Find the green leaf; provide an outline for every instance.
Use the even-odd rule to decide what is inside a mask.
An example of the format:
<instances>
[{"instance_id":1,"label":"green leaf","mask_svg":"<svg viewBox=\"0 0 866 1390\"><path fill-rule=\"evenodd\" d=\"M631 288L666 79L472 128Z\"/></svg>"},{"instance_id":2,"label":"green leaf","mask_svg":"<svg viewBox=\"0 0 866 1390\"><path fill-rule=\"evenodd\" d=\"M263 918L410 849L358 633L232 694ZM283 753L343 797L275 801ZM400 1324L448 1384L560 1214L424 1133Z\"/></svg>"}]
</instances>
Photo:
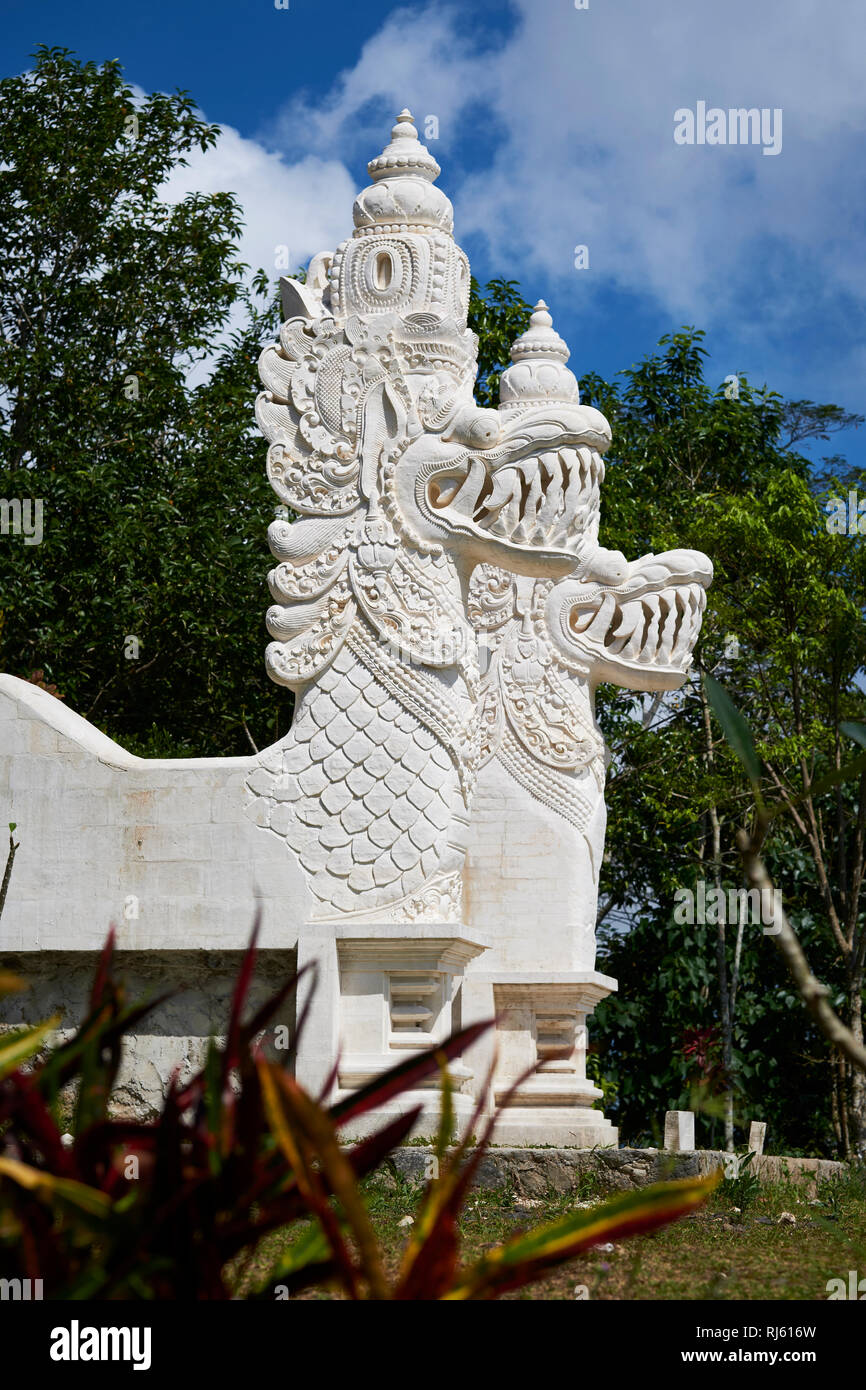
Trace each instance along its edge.
<instances>
[{"instance_id":1,"label":"green leaf","mask_svg":"<svg viewBox=\"0 0 866 1390\"><path fill-rule=\"evenodd\" d=\"M846 721L841 723L839 727L841 732L865 748L866 748L866 726L856 722L850 721Z\"/></svg>"},{"instance_id":2,"label":"green leaf","mask_svg":"<svg viewBox=\"0 0 866 1390\"><path fill-rule=\"evenodd\" d=\"M108 1195L77 1180L57 1177L15 1160L0 1156L0 1177L4 1175L26 1189L45 1196L58 1198L65 1204L77 1208L91 1216L104 1217L110 1211L112 1203Z\"/></svg>"},{"instance_id":3,"label":"green leaf","mask_svg":"<svg viewBox=\"0 0 866 1390\"><path fill-rule=\"evenodd\" d=\"M703 679L708 699L728 743L742 762L754 790L758 798L761 775L761 763L756 750L752 733L747 722L734 705L724 688L708 674L704 672Z\"/></svg>"},{"instance_id":4,"label":"green leaf","mask_svg":"<svg viewBox=\"0 0 866 1390\"><path fill-rule=\"evenodd\" d=\"M0 1045L0 1078L12 1072L27 1058L36 1052L48 1034L60 1024L62 1016L58 1013L44 1023L7 1036Z\"/></svg>"}]
</instances>

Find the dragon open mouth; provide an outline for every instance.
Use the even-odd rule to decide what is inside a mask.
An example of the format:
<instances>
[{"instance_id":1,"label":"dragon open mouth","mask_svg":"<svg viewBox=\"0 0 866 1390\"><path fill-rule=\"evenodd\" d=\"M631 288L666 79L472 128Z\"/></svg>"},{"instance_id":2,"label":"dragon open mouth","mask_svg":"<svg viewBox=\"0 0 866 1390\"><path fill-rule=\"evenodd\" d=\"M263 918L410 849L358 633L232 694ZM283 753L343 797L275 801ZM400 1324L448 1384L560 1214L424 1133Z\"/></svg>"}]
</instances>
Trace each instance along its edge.
<instances>
[{"instance_id":1,"label":"dragon open mouth","mask_svg":"<svg viewBox=\"0 0 866 1390\"><path fill-rule=\"evenodd\" d=\"M440 472L427 482L427 499L431 507L457 526L469 526L480 534L516 545L558 549L575 554L597 504L604 467L600 454L588 447L579 445L551 450L494 466L477 456L470 459L467 471L459 473Z\"/></svg>"},{"instance_id":2,"label":"dragon open mouth","mask_svg":"<svg viewBox=\"0 0 866 1390\"><path fill-rule=\"evenodd\" d=\"M609 656L624 662L679 670L690 655L699 632L706 599L705 589L698 583L674 585L624 602L609 591L600 606L575 606L570 611L568 625L573 635L603 650Z\"/></svg>"}]
</instances>

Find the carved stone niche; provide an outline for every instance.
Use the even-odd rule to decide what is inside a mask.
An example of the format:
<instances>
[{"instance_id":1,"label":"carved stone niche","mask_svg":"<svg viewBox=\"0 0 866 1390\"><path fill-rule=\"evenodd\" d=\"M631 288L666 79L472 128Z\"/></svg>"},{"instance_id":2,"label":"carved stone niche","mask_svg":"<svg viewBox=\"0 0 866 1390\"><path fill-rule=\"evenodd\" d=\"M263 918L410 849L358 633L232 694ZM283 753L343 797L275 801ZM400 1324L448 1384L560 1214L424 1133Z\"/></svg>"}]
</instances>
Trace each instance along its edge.
<instances>
[{"instance_id":1,"label":"carved stone niche","mask_svg":"<svg viewBox=\"0 0 866 1390\"><path fill-rule=\"evenodd\" d=\"M603 1094L586 1076L587 1018L600 1001L617 988L615 981L595 971L559 975L556 979L540 974L515 975L490 982L497 1019L497 1055L490 1099L499 1107L506 1102L507 1093L521 1075L536 1067L510 1096L497 1124L496 1137L498 1144L553 1144L585 1146L616 1144L618 1132L593 1105Z\"/></svg>"},{"instance_id":2,"label":"carved stone niche","mask_svg":"<svg viewBox=\"0 0 866 1390\"><path fill-rule=\"evenodd\" d=\"M340 1100L391 1067L445 1039L463 1024L462 987L465 967L488 948L489 942L454 928L453 924L426 923L415 926L415 936L407 938L404 924L334 924L304 935L298 958L316 960L318 976L306 1024L302 1030L297 1059L297 1078L312 1090L323 1084L322 1060L339 1057L335 1100ZM439 1075L377 1110L373 1120L362 1117L347 1124L346 1135L362 1135L385 1116L394 1117L419 1105L423 1108L414 1133L427 1136L435 1133L439 1111ZM449 1071L454 1087L454 1110L458 1124L471 1116L478 1083L474 1070L459 1056L450 1063Z\"/></svg>"}]
</instances>

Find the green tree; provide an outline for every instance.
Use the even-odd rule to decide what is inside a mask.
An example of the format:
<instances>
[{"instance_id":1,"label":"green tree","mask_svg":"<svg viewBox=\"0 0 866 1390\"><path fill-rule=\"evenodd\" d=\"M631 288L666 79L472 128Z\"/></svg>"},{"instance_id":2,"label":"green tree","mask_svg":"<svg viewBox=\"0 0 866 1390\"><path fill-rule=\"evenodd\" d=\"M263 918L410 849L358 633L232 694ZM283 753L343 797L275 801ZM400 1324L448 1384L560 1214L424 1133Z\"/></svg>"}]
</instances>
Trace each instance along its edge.
<instances>
[{"instance_id":1,"label":"green tree","mask_svg":"<svg viewBox=\"0 0 866 1390\"><path fill-rule=\"evenodd\" d=\"M476 401L483 406L493 408L498 404L500 379L503 371L509 364L511 344L528 328L532 310L521 294L517 282L498 278L489 281L483 293L473 276L470 283L469 325L479 337L478 372L475 390Z\"/></svg>"},{"instance_id":2,"label":"green tree","mask_svg":"<svg viewBox=\"0 0 866 1390\"><path fill-rule=\"evenodd\" d=\"M200 120L188 94L153 95L137 105L116 64L81 63L65 50L41 49L32 72L2 81L0 108L0 490L5 498L41 500L44 540L36 546L10 535L0 541L0 668L51 683L81 713L138 751L216 753L248 751L245 722L268 742L281 708L277 691L256 676L261 667L265 520L274 508L250 422L256 354L270 308L261 279L247 292L236 250L241 224L238 203L231 194L194 195L170 205L159 190L190 150L211 147L219 129ZM189 370L208 356L246 299L246 325L223 350L206 384L190 389Z\"/></svg>"},{"instance_id":3,"label":"green tree","mask_svg":"<svg viewBox=\"0 0 866 1390\"><path fill-rule=\"evenodd\" d=\"M190 150L211 147L220 132L200 119L188 94L154 95L137 105L116 64L81 63L63 49L41 49L32 72L0 83L0 384L0 496L42 501L45 537L39 546L5 535L0 542L0 668L43 684L126 746L145 754L239 754L274 741L288 727L292 699L263 675L268 552L264 531L276 505L264 471L264 445L252 421L258 354L280 325L276 296L260 270L248 288L236 249L241 211L232 194L190 195L173 206L159 192ZM530 311L512 282L496 280L483 293L473 281L471 316L481 337L479 395L492 400L512 340L527 326ZM190 388L190 368L208 358L212 369L202 384ZM223 348L231 312L242 325Z\"/></svg>"},{"instance_id":4,"label":"green tree","mask_svg":"<svg viewBox=\"0 0 866 1390\"><path fill-rule=\"evenodd\" d=\"M864 653L862 554L856 538L828 536L821 511L819 484L793 445L860 423L838 407L784 401L741 380L736 397L705 382L702 334L687 329L662 340L659 351L624 374L624 387L587 377L583 396L607 411L615 429L603 499L603 536L630 554L677 545L692 545L708 552L717 568L695 664L719 675L761 736L771 772L797 795L839 758L840 723L863 712L863 695L858 680ZM822 1059L823 1078L809 1142L819 1146L834 1122L837 1140L845 1148L845 1116L858 1082L849 1076L841 1090L830 1083L839 1064L801 1016L797 1051L765 991L783 984L761 925L721 920L690 929L696 957L689 957L683 927L672 920L676 891L702 880L727 892L742 883L733 834L753 808L736 762L714 725L697 677L679 694L642 700L618 692L600 691L599 712L615 757L609 781L610 816L601 908L607 969L626 971L641 1003L628 1010L609 1000L599 1011L599 1050L625 1048L645 1105L657 1113L682 1098L684 1036L716 1027L726 1105L725 1139L733 1143L734 1114L773 1110L773 1129L806 1144L804 1124L785 1118L793 1114L753 1049L748 1019L764 1019L766 1053L802 1071L801 1058ZM861 861L857 809L831 816L815 807L813 823L779 825L770 853L778 881L820 964L846 996L854 1032L863 980L833 964L844 939L856 963L859 910L845 886ZM660 1009L656 981L677 961L684 986ZM845 897L846 928L831 938L824 928L834 890ZM626 941L614 930L617 913L641 919ZM651 988L637 991L640 945L646 953ZM631 1109L625 1127L645 1128L645 1120ZM625 1117L630 1089L623 1078L620 1090ZM665 1042L660 1052L651 1042L658 1027Z\"/></svg>"}]
</instances>

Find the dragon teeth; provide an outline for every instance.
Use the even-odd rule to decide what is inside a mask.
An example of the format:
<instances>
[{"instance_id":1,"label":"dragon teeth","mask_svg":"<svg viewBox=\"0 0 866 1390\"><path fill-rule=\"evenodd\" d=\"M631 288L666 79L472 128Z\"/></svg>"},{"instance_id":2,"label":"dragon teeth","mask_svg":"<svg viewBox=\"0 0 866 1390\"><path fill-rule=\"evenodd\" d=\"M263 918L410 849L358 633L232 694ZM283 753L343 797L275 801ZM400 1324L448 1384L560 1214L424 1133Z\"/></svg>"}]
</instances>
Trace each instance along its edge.
<instances>
[{"instance_id":1,"label":"dragon teeth","mask_svg":"<svg viewBox=\"0 0 866 1390\"><path fill-rule=\"evenodd\" d=\"M558 453L544 453L541 461L549 480L545 485L543 499L536 515L536 530L533 543L542 543L555 521L563 493L563 475Z\"/></svg>"},{"instance_id":2,"label":"dragon teeth","mask_svg":"<svg viewBox=\"0 0 866 1390\"><path fill-rule=\"evenodd\" d=\"M670 661L678 620L678 611L675 592L666 588L661 595L661 601L667 604L668 610L665 618L658 650L658 659L662 664L666 664Z\"/></svg>"},{"instance_id":3,"label":"dragon teeth","mask_svg":"<svg viewBox=\"0 0 866 1390\"><path fill-rule=\"evenodd\" d=\"M661 613L660 607L657 602L650 607L651 616L646 639L639 655L649 661L653 659L658 642ZM653 598L658 597L653 594Z\"/></svg>"},{"instance_id":4,"label":"dragon teeth","mask_svg":"<svg viewBox=\"0 0 866 1390\"><path fill-rule=\"evenodd\" d=\"M541 478L540 463L535 459L535 468L529 480L529 490L524 505L524 518L534 523L539 506L542 502L544 497Z\"/></svg>"},{"instance_id":5,"label":"dragon teeth","mask_svg":"<svg viewBox=\"0 0 866 1390\"><path fill-rule=\"evenodd\" d=\"M509 464L488 475L483 459L471 459L466 477L444 506L462 519L472 520L491 535L522 545L555 546L577 553L598 504L597 460L589 447L550 450Z\"/></svg>"},{"instance_id":6,"label":"dragon teeth","mask_svg":"<svg viewBox=\"0 0 866 1390\"><path fill-rule=\"evenodd\" d=\"M596 616L591 623L585 630L585 635L588 640L597 640L602 646L611 623L612 616L617 609L616 599L612 593L605 594L598 612Z\"/></svg>"},{"instance_id":7,"label":"dragon teeth","mask_svg":"<svg viewBox=\"0 0 866 1390\"><path fill-rule=\"evenodd\" d=\"M448 504L449 508L467 519L471 519L477 507L479 498L487 476L486 468L482 460L474 458L470 462L469 470L465 479L452 499Z\"/></svg>"},{"instance_id":8,"label":"dragon teeth","mask_svg":"<svg viewBox=\"0 0 866 1390\"><path fill-rule=\"evenodd\" d=\"M699 626L699 617L707 600L703 587L692 585L688 589L672 588L642 595L637 599L621 602L610 592L606 593L598 610L593 617L587 612L579 625L573 624L574 633L605 647L609 655L623 661L642 664L653 663L672 666L680 666L692 648Z\"/></svg>"},{"instance_id":9,"label":"dragon teeth","mask_svg":"<svg viewBox=\"0 0 866 1390\"><path fill-rule=\"evenodd\" d=\"M488 512L492 512L510 500L516 487L522 492L520 485L520 480L516 470L509 468L497 471L493 476L491 492L484 502L484 507Z\"/></svg>"}]
</instances>

